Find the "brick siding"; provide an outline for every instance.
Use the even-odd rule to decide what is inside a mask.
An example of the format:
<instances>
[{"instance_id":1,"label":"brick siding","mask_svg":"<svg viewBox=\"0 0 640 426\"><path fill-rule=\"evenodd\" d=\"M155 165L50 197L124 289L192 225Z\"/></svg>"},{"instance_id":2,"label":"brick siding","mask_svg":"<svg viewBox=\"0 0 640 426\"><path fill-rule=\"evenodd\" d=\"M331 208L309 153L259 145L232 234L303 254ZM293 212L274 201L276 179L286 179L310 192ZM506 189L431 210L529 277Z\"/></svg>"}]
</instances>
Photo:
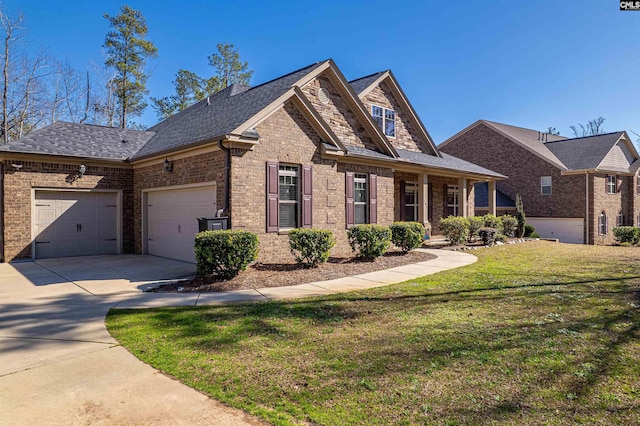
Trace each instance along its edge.
<instances>
[{"instance_id":1,"label":"brick siding","mask_svg":"<svg viewBox=\"0 0 640 426\"><path fill-rule=\"evenodd\" d=\"M134 251L133 234L133 194L131 184L133 176L133 170L126 168L111 167L87 164L87 170L83 177L72 181L72 177L77 173L81 160L76 164L62 164L46 162L29 162L7 159L3 162L4 184L4 261L10 261L32 259L32 243L34 236L31 229L32 211L32 188L57 188L62 190L83 189L122 190L122 248L124 253L130 253ZM20 163L23 167L18 171L14 170L11 163Z\"/></svg>"}]
</instances>

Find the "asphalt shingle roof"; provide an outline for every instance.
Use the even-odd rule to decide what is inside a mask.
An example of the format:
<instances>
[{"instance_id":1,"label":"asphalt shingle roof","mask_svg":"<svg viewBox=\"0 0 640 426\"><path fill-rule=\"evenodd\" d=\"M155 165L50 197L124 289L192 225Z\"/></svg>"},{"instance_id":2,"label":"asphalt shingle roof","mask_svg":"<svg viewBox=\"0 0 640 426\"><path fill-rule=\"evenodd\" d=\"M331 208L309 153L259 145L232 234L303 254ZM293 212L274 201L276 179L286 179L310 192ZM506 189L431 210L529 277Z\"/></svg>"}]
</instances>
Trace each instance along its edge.
<instances>
[{"instance_id":1,"label":"asphalt shingle roof","mask_svg":"<svg viewBox=\"0 0 640 426\"><path fill-rule=\"evenodd\" d=\"M467 172L500 178L504 178L505 176L495 172L445 153L441 153L442 157L437 157L432 155L401 149L397 149L400 158L415 164L428 166L441 169Z\"/></svg>"},{"instance_id":2,"label":"asphalt shingle roof","mask_svg":"<svg viewBox=\"0 0 640 426\"><path fill-rule=\"evenodd\" d=\"M19 139L11 141L8 145L0 146L0 151L7 152L43 154L66 156L94 158L124 161L136 153L145 143L151 139L154 133L150 131L143 131L73 123L59 121L43 128L38 129Z\"/></svg>"},{"instance_id":3,"label":"asphalt shingle roof","mask_svg":"<svg viewBox=\"0 0 640 426\"><path fill-rule=\"evenodd\" d=\"M606 134L587 137L568 139L551 142L546 142L544 145L558 158L565 164L568 169L576 170L595 169L604 159L623 134L623 132L616 132Z\"/></svg>"},{"instance_id":4,"label":"asphalt shingle roof","mask_svg":"<svg viewBox=\"0 0 640 426\"><path fill-rule=\"evenodd\" d=\"M482 182L474 184L474 201L475 207L484 208L488 207L488 182ZM515 202L510 198L506 195L500 191L496 189L496 207L501 208L515 208Z\"/></svg>"},{"instance_id":5,"label":"asphalt shingle roof","mask_svg":"<svg viewBox=\"0 0 640 426\"><path fill-rule=\"evenodd\" d=\"M319 62L271 81L249 89L244 86L240 89L232 86L205 99L153 126L149 130L156 133L140 151L131 158L135 160L156 154L205 142L229 133L290 89L294 83L324 63Z\"/></svg>"},{"instance_id":6,"label":"asphalt shingle roof","mask_svg":"<svg viewBox=\"0 0 640 426\"><path fill-rule=\"evenodd\" d=\"M537 153L553 164L562 169L566 168L562 161L552 152L545 146L544 141L539 140L541 135L541 132L529 129L483 120L482 122L489 126L494 128L519 142L533 151ZM545 134L546 140L550 142L554 141L567 139L566 137L557 135Z\"/></svg>"},{"instance_id":7,"label":"asphalt shingle roof","mask_svg":"<svg viewBox=\"0 0 640 426\"><path fill-rule=\"evenodd\" d=\"M385 72L383 71L374 74L350 81L349 83L355 92L359 94L368 87L378 78Z\"/></svg>"}]
</instances>

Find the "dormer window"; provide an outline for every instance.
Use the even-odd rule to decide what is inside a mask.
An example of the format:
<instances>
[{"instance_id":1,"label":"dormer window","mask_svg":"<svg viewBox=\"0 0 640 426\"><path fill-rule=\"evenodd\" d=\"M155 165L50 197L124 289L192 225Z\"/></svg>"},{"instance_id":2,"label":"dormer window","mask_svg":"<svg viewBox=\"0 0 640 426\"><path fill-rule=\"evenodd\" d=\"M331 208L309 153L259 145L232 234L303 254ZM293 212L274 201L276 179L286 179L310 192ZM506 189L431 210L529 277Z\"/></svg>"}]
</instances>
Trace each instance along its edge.
<instances>
[{"instance_id":1,"label":"dormer window","mask_svg":"<svg viewBox=\"0 0 640 426\"><path fill-rule=\"evenodd\" d=\"M394 110L374 105L372 107L372 116L374 120L384 132L385 135L391 137L395 137L395 120L396 114Z\"/></svg>"}]
</instances>

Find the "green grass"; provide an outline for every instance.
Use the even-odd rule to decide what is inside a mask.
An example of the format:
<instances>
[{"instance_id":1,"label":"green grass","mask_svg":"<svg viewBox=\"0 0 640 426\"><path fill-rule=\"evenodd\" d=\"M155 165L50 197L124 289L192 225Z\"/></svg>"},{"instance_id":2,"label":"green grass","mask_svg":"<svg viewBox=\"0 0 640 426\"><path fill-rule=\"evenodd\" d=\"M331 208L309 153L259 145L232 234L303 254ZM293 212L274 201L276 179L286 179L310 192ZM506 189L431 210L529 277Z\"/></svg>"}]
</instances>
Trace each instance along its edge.
<instances>
[{"instance_id":1,"label":"green grass","mask_svg":"<svg viewBox=\"0 0 640 426\"><path fill-rule=\"evenodd\" d=\"M480 260L473 265L396 285L367 291L296 301L214 307L111 311L107 319L108 331L141 360L218 400L278 424L398 424L640 424L640 248L576 246L541 242L497 247L474 252Z\"/></svg>"}]
</instances>

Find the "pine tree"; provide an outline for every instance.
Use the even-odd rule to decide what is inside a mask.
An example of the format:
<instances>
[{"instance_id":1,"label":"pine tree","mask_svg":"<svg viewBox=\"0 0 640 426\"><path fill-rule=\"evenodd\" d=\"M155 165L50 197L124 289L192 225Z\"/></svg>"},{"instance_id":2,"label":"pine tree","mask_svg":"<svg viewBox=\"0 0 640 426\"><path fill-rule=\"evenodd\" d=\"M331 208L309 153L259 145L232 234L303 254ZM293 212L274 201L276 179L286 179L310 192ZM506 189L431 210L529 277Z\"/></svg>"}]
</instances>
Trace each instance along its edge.
<instances>
[{"instance_id":1,"label":"pine tree","mask_svg":"<svg viewBox=\"0 0 640 426\"><path fill-rule=\"evenodd\" d=\"M115 94L120 114L120 126L126 129L128 117L141 115L147 105L143 98L148 92L145 85L149 75L145 72L145 66L148 59L157 57L157 49L154 44L146 39L148 31L145 19L141 12L126 5L120 8L120 13L115 16L103 15L109 21L112 28L106 35L104 46L107 50L107 57L105 64L115 70L115 75L112 82L115 89Z\"/></svg>"}]
</instances>

